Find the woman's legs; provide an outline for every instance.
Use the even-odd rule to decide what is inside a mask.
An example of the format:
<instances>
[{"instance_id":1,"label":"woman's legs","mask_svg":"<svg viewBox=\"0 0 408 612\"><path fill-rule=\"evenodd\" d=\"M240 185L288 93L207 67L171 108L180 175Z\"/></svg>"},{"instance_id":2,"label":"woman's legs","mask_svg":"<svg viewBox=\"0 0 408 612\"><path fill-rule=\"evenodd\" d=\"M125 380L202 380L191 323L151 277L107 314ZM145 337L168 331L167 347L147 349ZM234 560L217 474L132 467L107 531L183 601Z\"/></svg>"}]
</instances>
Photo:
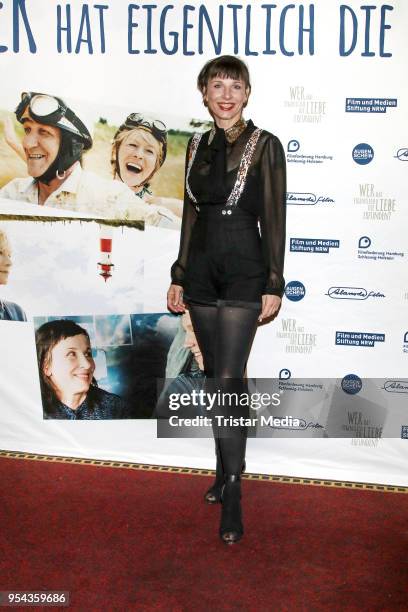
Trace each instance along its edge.
<instances>
[{"instance_id":1,"label":"woman's legs","mask_svg":"<svg viewBox=\"0 0 408 612\"><path fill-rule=\"evenodd\" d=\"M246 386L243 378L247 361L255 334L260 309L225 306L217 307L198 305L190 305L190 314L194 329L204 360L204 366L207 379L206 391L220 393L220 401L215 403L212 413L215 441L218 446L224 475L235 476L235 482L226 485L223 507L223 515L221 523L221 536L226 535L226 541L234 541L242 535L239 501L240 497L239 478L244 460L247 434L247 426L229 424L229 418L244 417L248 414L248 405L233 399L242 397L241 393L246 392ZM220 475L218 469L217 474L218 480Z\"/></svg>"},{"instance_id":2,"label":"woman's legs","mask_svg":"<svg viewBox=\"0 0 408 612\"><path fill-rule=\"evenodd\" d=\"M190 304L189 309L194 330L203 356L205 373L210 384L206 386L206 391L219 391L224 394L233 393L241 394L247 390L243 379L246 365L254 337L256 332L259 309L225 306L218 307ZM240 474L244 459L247 428L243 427L231 426L227 425L216 428L220 444L224 472L230 474ZM242 406L233 402L229 403L222 401L214 406L215 410L211 416L219 416L222 423L230 417L245 416L246 412ZM221 398L228 397L221 394Z\"/></svg>"}]
</instances>

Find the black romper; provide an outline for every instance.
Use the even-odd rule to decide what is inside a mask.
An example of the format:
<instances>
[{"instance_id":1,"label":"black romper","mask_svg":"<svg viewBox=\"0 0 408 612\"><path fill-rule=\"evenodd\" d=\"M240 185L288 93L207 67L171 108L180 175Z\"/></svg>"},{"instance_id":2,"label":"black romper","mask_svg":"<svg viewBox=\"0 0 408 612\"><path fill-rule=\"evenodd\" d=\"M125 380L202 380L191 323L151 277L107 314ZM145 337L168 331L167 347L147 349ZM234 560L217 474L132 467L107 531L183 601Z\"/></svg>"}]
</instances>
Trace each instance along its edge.
<instances>
[{"instance_id":1,"label":"black romper","mask_svg":"<svg viewBox=\"0 0 408 612\"><path fill-rule=\"evenodd\" d=\"M257 308L261 306L263 293L282 296L284 289L283 269L285 245L286 195L286 172L284 151L279 139L269 132L257 129L249 120L244 130L233 143L227 143L224 165L223 190L214 188L214 176L209 141L210 130L201 136L197 134L190 139L186 154L185 193L179 254L171 269L172 283L183 287L183 299L187 303ZM258 219L260 223L261 236L258 227Z\"/></svg>"}]
</instances>

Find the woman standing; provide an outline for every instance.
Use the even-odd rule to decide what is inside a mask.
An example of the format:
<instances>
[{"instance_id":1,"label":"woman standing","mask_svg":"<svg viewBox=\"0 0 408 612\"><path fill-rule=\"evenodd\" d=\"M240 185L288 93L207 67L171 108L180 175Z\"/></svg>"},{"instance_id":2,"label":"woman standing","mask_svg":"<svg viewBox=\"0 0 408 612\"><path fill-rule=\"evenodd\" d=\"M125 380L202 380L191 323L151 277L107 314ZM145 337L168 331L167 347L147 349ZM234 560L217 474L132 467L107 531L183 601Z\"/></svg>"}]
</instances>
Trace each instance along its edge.
<instances>
[{"instance_id":1,"label":"woman standing","mask_svg":"<svg viewBox=\"0 0 408 612\"><path fill-rule=\"evenodd\" d=\"M256 127L251 120L244 120L242 112L248 101L251 89L248 69L240 59L232 56L221 56L206 63L198 77L198 86L205 104L214 120L214 127L203 135L195 134L189 142L186 161L185 196L179 255L171 270L172 281L167 296L169 310L183 312L187 303L204 362L207 383L224 392L244 390L244 372L258 322L277 315L284 288L283 268L285 244L285 214L286 176L284 151L278 137ZM216 438L217 470L216 481L206 495L208 503L222 502L220 536L226 544L238 541L243 536L240 478L244 463L247 431L245 427L227 426L214 431ZM240 407L225 407L218 404L217 413L224 416L239 414Z\"/></svg>"}]
</instances>

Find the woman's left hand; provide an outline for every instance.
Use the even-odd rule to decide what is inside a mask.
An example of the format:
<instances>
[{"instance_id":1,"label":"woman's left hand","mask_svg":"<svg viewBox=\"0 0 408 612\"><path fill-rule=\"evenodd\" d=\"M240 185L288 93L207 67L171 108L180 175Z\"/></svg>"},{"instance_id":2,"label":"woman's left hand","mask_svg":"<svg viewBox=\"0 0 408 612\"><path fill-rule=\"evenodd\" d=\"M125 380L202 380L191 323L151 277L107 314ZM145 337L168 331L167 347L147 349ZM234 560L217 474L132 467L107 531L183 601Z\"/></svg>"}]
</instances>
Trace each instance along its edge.
<instances>
[{"instance_id":1,"label":"woman's left hand","mask_svg":"<svg viewBox=\"0 0 408 612\"><path fill-rule=\"evenodd\" d=\"M281 304L281 299L279 296L266 294L262 296L262 310L260 315L257 321L261 322L265 319L270 318L275 318L279 311Z\"/></svg>"}]
</instances>

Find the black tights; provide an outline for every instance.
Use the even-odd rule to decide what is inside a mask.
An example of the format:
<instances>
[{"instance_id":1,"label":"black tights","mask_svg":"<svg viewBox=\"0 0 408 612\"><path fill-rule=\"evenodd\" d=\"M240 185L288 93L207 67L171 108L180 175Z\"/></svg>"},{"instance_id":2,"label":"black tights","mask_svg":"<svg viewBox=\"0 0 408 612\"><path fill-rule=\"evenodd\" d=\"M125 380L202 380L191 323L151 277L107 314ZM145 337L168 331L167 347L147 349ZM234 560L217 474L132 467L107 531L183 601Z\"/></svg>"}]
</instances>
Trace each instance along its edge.
<instances>
[{"instance_id":1,"label":"black tights","mask_svg":"<svg viewBox=\"0 0 408 612\"><path fill-rule=\"evenodd\" d=\"M247 361L257 327L257 320L261 309L232 306L209 306L194 304L189 304L189 310L194 330L203 358L206 377L206 392L212 392L220 391L226 394L247 392L244 376ZM231 403L231 405L216 402L211 412L215 441L219 446L223 469L225 474L240 474L245 455L247 432L247 426L217 426L218 421L214 417L219 414L223 424L225 418L241 416L248 416L248 407L238 404Z\"/></svg>"}]
</instances>

